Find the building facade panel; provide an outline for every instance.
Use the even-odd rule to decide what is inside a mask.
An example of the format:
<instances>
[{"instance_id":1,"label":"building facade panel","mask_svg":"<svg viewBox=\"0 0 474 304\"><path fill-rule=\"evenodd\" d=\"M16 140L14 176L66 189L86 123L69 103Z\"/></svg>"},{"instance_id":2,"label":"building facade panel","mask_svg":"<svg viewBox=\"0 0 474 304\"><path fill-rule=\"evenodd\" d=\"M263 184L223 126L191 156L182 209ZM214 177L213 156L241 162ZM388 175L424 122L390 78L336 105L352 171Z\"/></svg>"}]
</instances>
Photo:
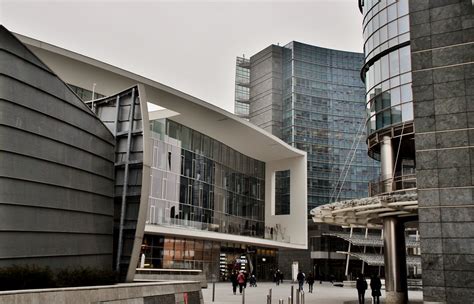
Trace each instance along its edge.
<instances>
[{"instance_id":1,"label":"building facade panel","mask_svg":"<svg viewBox=\"0 0 474 304\"><path fill-rule=\"evenodd\" d=\"M466 302L474 296L473 289L468 282L472 272L472 263L468 262L474 258L472 224L474 217L470 209L474 207L472 198L473 186L472 178L473 160L470 152L473 142L468 134L473 126L471 122L474 114L470 105L473 99L472 84L472 49L474 38L471 34L473 25L465 21L474 19L474 8L471 1L427 1L424 5L410 0L410 14L430 16L416 22L415 18L411 19L411 33L417 46L411 49L413 64L414 117L417 146L416 151L419 200L420 231L425 231L421 235L422 242L421 250L422 256L435 254L440 262L435 264L425 257L422 261L424 293L424 301L444 303L459 303ZM428 175L437 175L436 183L427 178L419 178ZM432 200L432 193L438 194L436 204ZM430 233L435 226L440 228L436 234ZM422 94L425 90L430 90L430 95ZM431 244L439 244L436 248ZM426 111L427 107L433 111Z\"/></svg>"},{"instance_id":2,"label":"building facade panel","mask_svg":"<svg viewBox=\"0 0 474 304\"><path fill-rule=\"evenodd\" d=\"M79 261L85 266L110 269L112 261L113 171L113 158L114 140L112 135L74 93L32 53L5 29L1 26L0 56L1 60L0 97L1 119L0 138L0 174L2 182L0 189L0 206L2 217L2 250L0 264L4 266L15 264L38 264L56 269L77 266ZM93 203L82 203L79 199L88 197ZM74 142L80 143L78 148Z\"/></svg>"}]
</instances>

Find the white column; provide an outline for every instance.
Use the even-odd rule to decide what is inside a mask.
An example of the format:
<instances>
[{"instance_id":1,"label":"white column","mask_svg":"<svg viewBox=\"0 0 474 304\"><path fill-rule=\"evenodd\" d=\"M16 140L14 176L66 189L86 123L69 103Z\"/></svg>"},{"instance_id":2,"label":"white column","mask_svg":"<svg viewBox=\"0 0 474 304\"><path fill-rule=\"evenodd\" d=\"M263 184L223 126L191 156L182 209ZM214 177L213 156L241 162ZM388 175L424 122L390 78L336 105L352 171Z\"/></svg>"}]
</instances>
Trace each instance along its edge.
<instances>
[{"instance_id":1,"label":"white column","mask_svg":"<svg viewBox=\"0 0 474 304\"><path fill-rule=\"evenodd\" d=\"M382 188L383 186L382 192L392 192L392 181L394 165L393 151L392 146L391 138L388 136L383 136L381 143L380 153L381 157L381 170Z\"/></svg>"}]
</instances>

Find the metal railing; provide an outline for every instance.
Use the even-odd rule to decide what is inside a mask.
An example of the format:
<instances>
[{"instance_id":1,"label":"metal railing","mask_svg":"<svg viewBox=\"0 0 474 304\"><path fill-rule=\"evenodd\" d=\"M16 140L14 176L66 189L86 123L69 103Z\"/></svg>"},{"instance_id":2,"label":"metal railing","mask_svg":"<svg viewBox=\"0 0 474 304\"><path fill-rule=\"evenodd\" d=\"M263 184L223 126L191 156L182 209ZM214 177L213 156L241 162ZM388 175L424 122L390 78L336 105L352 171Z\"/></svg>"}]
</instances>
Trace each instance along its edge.
<instances>
[{"instance_id":1,"label":"metal railing","mask_svg":"<svg viewBox=\"0 0 474 304\"><path fill-rule=\"evenodd\" d=\"M416 189L416 173L405 174L403 175L399 173L395 174L394 178L379 179L379 181L369 182L369 195L374 196L386 193L411 189Z\"/></svg>"}]
</instances>

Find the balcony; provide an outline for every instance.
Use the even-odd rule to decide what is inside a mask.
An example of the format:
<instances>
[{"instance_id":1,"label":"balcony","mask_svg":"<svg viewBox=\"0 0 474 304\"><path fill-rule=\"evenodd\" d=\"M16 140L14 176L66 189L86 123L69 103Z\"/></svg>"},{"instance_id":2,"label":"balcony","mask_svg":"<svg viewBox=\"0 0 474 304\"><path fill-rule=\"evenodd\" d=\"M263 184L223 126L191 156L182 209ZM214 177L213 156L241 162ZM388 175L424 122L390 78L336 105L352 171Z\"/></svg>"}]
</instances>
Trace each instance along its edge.
<instances>
[{"instance_id":1,"label":"balcony","mask_svg":"<svg viewBox=\"0 0 474 304\"><path fill-rule=\"evenodd\" d=\"M412 190L416 189L416 170L410 170L410 172L405 172L402 174L401 172L397 172L393 178L382 178L377 181L369 182L369 193L370 197L400 191L408 190Z\"/></svg>"}]
</instances>

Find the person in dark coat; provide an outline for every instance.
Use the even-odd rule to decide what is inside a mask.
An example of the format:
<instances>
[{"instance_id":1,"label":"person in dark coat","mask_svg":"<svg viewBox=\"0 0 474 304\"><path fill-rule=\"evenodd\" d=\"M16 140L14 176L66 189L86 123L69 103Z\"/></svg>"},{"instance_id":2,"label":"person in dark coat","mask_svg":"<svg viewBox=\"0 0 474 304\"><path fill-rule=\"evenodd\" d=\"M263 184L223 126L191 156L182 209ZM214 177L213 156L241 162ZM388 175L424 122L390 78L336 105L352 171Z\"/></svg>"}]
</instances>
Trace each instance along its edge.
<instances>
[{"instance_id":1,"label":"person in dark coat","mask_svg":"<svg viewBox=\"0 0 474 304\"><path fill-rule=\"evenodd\" d=\"M362 274L359 274L358 278L356 282L356 287L358 292L358 296L359 304L365 304L365 291L367 290L368 286L366 281Z\"/></svg>"},{"instance_id":2,"label":"person in dark coat","mask_svg":"<svg viewBox=\"0 0 474 304\"><path fill-rule=\"evenodd\" d=\"M236 271L233 271L231 275L230 276L230 280L232 284L233 292L234 296L236 293L236 292L238 284L237 279L237 275Z\"/></svg>"},{"instance_id":3,"label":"person in dark coat","mask_svg":"<svg viewBox=\"0 0 474 304\"><path fill-rule=\"evenodd\" d=\"M374 275L371 279L370 286L372 291L373 303L376 304L380 304L379 298L381 295L381 281L379 277Z\"/></svg>"},{"instance_id":4,"label":"person in dark coat","mask_svg":"<svg viewBox=\"0 0 474 304\"><path fill-rule=\"evenodd\" d=\"M274 274L274 283L275 281L276 285L279 285L280 283L281 277L281 273L279 269L277 269Z\"/></svg>"},{"instance_id":5,"label":"person in dark coat","mask_svg":"<svg viewBox=\"0 0 474 304\"><path fill-rule=\"evenodd\" d=\"M313 291L313 287L315 279L312 273L309 273L306 279L307 284L308 282L309 288L309 293L312 293Z\"/></svg>"},{"instance_id":6,"label":"person in dark coat","mask_svg":"<svg viewBox=\"0 0 474 304\"><path fill-rule=\"evenodd\" d=\"M298 287L300 291L304 291L303 290L305 279L305 275L300 269L299 272L297 276L297 280L299 285L299 287Z\"/></svg>"}]
</instances>

